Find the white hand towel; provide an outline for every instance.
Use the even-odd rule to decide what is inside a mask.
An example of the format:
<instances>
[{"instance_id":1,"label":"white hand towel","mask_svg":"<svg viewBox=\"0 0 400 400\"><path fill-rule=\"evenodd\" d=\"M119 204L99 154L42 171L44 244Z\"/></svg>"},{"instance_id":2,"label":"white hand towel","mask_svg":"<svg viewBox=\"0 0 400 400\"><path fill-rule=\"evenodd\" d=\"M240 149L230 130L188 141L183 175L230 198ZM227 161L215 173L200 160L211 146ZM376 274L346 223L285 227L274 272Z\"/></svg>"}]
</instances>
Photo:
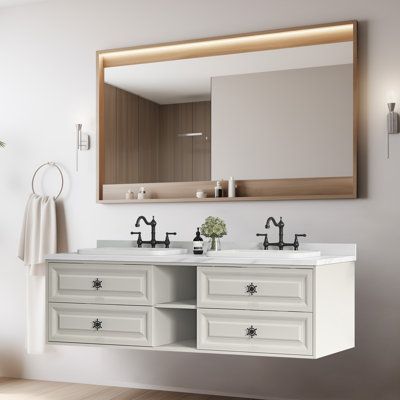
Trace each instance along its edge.
<instances>
[{"instance_id":1,"label":"white hand towel","mask_svg":"<svg viewBox=\"0 0 400 400\"><path fill-rule=\"evenodd\" d=\"M19 246L18 256L28 268L27 273L27 338L26 342L27 352L31 354L40 353L44 352L45 340L45 328L46 324L45 317L45 267L46 265L44 257L49 254L56 253L57 249L57 231L56 210L55 201L53 197L35 195L31 193L26 206Z\"/></svg>"}]
</instances>

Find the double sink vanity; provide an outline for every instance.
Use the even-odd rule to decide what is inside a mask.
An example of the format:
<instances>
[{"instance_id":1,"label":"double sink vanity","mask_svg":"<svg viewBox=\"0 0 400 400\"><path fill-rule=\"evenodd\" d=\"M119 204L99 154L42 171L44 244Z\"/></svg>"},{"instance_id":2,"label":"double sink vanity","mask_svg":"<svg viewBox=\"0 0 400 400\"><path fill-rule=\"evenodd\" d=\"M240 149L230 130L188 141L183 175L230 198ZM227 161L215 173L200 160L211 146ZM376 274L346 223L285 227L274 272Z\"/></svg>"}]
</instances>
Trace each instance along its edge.
<instances>
[{"instance_id":1,"label":"double sink vanity","mask_svg":"<svg viewBox=\"0 0 400 400\"><path fill-rule=\"evenodd\" d=\"M300 250L264 250L265 242L246 246L225 243L223 250L202 255L191 255L191 242L169 243L163 247L138 247L138 242L124 241L99 241L97 249L80 249L77 253L48 255L47 307L48 311L48 343L59 344L112 345L144 350L307 358L319 358L354 347L354 265L356 258L355 244L302 244Z\"/></svg>"}]
</instances>

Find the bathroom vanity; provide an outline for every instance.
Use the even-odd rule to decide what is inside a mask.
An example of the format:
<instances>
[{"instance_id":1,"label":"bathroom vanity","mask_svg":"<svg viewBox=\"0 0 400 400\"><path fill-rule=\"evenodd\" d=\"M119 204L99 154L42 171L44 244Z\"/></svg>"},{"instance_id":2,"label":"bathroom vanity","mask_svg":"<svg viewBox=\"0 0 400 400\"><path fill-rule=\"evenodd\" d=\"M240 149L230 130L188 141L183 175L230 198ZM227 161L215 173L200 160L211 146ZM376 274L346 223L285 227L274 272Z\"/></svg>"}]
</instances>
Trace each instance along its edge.
<instances>
[{"instance_id":1,"label":"bathroom vanity","mask_svg":"<svg viewBox=\"0 0 400 400\"><path fill-rule=\"evenodd\" d=\"M189 254L181 254L175 249L128 249L119 252L98 248L79 253L57 254L48 257L47 302L48 340L49 344L74 344L124 347L143 350L301 358L316 359L354 347L354 272L356 256L355 245L306 245L302 246L302 252L285 252L263 251L265 256L256 251L252 254L231 251L219 256L196 256Z\"/></svg>"}]
</instances>

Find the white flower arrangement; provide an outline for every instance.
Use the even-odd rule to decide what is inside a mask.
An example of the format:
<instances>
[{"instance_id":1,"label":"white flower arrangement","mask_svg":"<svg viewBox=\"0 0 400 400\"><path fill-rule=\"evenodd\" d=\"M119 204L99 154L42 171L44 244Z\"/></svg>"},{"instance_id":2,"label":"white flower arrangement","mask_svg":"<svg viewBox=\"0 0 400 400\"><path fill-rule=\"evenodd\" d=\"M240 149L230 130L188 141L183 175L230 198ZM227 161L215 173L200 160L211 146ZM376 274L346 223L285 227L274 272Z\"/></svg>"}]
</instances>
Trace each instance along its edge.
<instances>
[{"instance_id":1,"label":"white flower arrangement","mask_svg":"<svg viewBox=\"0 0 400 400\"><path fill-rule=\"evenodd\" d=\"M227 228L225 223L221 218L209 216L201 226L200 231L201 229L201 234L206 237L213 238L220 238L226 235L227 233Z\"/></svg>"}]
</instances>

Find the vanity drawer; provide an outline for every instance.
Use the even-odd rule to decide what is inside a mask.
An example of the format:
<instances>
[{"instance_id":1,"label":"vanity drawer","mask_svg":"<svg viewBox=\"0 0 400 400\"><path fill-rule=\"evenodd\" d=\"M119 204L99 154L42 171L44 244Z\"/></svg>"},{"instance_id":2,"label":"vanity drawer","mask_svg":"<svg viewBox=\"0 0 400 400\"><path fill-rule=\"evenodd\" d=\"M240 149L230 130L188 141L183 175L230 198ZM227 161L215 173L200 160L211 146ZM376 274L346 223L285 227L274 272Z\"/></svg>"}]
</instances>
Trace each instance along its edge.
<instances>
[{"instance_id":1,"label":"vanity drawer","mask_svg":"<svg viewBox=\"0 0 400 400\"><path fill-rule=\"evenodd\" d=\"M49 342L62 342L75 343L150 346L152 345L152 307L140 306L112 306L100 305L49 303L48 318L49 327L48 332L49 338Z\"/></svg>"},{"instance_id":2,"label":"vanity drawer","mask_svg":"<svg viewBox=\"0 0 400 400\"><path fill-rule=\"evenodd\" d=\"M245 309L263 310L302 311L307 312L312 311L312 269L270 268L259 268L211 267L198 267L197 278L197 285L198 307L209 308Z\"/></svg>"},{"instance_id":3,"label":"vanity drawer","mask_svg":"<svg viewBox=\"0 0 400 400\"><path fill-rule=\"evenodd\" d=\"M296 355L312 355L312 314L297 312L253 311L207 309L198 309L197 314L197 348L204 349L226 351L251 352L262 353Z\"/></svg>"},{"instance_id":4,"label":"vanity drawer","mask_svg":"<svg viewBox=\"0 0 400 400\"><path fill-rule=\"evenodd\" d=\"M48 297L50 302L92 303L101 304L150 305L153 304L152 288L153 266L105 264L61 263L49 263L49 277L48 288L49 292Z\"/></svg>"}]
</instances>

